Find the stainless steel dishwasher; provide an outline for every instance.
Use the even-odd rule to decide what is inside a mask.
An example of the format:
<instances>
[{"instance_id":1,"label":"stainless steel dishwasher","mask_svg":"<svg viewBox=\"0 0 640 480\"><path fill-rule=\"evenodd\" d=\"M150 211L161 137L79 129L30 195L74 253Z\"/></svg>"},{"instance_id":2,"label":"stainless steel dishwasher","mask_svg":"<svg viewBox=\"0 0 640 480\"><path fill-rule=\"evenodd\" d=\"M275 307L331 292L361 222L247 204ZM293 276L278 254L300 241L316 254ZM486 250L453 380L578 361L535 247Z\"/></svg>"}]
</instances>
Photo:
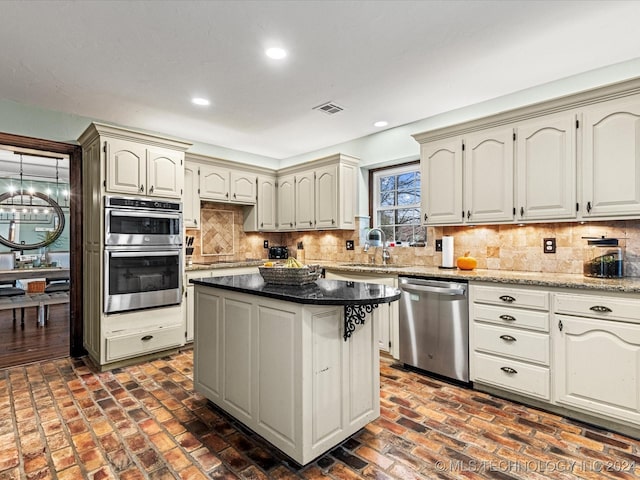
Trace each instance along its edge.
<instances>
[{"instance_id":1,"label":"stainless steel dishwasher","mask_svg":"<svg viewBox=\"0 0 640 480\"><path fill-rule=\"evenodd\" d=\"M399 277L399 286L402 292L399 309L399 357L401 362L407 365L463 382L469 382L468 299L467 295L468 287L467 283L404 277Z\"/></svg>"}]
</instances>

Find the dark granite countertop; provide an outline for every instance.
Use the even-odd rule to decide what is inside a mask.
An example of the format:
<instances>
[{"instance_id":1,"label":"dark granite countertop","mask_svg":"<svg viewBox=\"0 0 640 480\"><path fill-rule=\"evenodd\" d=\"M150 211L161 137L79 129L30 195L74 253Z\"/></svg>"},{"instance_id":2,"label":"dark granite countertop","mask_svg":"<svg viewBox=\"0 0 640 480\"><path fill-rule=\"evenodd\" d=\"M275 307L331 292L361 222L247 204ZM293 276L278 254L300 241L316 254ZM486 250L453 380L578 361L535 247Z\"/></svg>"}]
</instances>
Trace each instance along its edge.
<instances>
[{"instance_id":1,"label":"dark granite countertop","mask_svg":"<svg viewBox=\"0 0 640 480\"><path fill-rule=\"evenodd\" d=\"M243 293L262 296L302 304L325 305L362 305L389 303L400 299L400 291L392 287L377 284L320 279L313 283L306 285L298 286L266 284L260 274L193 279L189 281L193 284L218 288Z\"/></svg>"}]
</instances>

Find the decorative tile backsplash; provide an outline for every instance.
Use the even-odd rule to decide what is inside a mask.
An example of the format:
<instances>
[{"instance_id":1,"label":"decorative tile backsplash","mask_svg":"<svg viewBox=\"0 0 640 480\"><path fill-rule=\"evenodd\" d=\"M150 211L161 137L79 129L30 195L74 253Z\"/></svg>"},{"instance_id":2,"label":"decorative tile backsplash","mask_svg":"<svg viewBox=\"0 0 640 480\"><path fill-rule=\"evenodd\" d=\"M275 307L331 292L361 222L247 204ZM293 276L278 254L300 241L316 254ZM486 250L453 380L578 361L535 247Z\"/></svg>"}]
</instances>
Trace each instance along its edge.
<instances>
[{"instance_id":1,"label":"decorative tile backsplash","mask_svg":"<svg viewBox=\"0 0 640 480\"><path fill-rule=\"evenodd\" d=\"M620 244L625 246L624 270L626 276L640 277L640 220L629 221L553 223L522 225L501 225L453 227L429 227L427 233L428 247L391 247L391 263L406 265L437 266L441 264L441 253L434 250L435 239L447 235L454 236L454 259L467 251L478 260L478 268L497 270L507 270L582 274L584 252L588 242L581 237L606 237L623 239ZM360 237L360 224L367 221L365 216L354 231L320 231L277 233L244 233L243 228L243 207L203 201L202 210L233 212L233 223L223 216L206 220L201 230L188 230L187 234L196 236L193 261L211 261L211 255L202 256L203 249L199 247L201 234L207 245L203 251L208 252L210 237L228 243L230 234L233 239L234 251L229 254L217 254L221 260L267 259L267 250L263 248L263 241L267 240L270 245L284 245L289 247L290 255L296 256L296 245L303 242L305 262L310 264L314 260L367 263L374 253L379 264L381 256L380 249L375 247L364 253ZM543 254L543 238L556 238L556 254ZM347 240L355 241L355 249L347 252L345 245ZM211 230L217 233L211 237Z\"/></svg>"},{"instance_id":2,"label":"decorative tile backsplash","mask_svg":"<svg viewBox=\"0 0 640 480\"><path fill-rule=\"evenodd\" d=\"M237 229L234 220L235 211L231 210L225 210L210 208L203 208L201 211L201 247L202 255L224 255L226 256L235 254L235 245L234 241Z\"/></svg>"}]
</instances>

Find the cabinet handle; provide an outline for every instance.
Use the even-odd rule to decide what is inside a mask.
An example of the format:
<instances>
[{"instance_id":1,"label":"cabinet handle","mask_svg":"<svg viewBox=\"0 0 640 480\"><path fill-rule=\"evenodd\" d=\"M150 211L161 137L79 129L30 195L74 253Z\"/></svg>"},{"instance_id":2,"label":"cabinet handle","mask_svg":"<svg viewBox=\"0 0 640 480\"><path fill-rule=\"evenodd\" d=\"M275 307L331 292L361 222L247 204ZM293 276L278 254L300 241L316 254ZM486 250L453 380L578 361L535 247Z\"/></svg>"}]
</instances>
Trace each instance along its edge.
<instances>
[{"instance_id":1,"label":"cabinet handle","mask_svg":"<svg viewBox=\"0 0 640 480\"><path fill-rule=\"evenodd\" d=\"M142 183L139 188L139 191L142 192L144 191L144 186Z\"/></svg>"},{"instance_id":2,"label":"cabinet handle","mask_svg":"<svg viewBox=\"0 0 640 480\"><path fill-rule=\"evenodd\" d=\"M262 229L263 225L263 222L261 222L260 226Z\"/></svg>"},{"instance_id":3,"label":"cabinet handle","mask_svg":"<svg viewBox=\"0 0 640 480\"><path fill-rule=\"evenodd\" d=\"M558 324L559 331L562 331L563 329L563 324L561 320L560 321L559 319Z\"/></svg>"},{"instance_id":4,"label":"cabinet handle","mask_svg":"<svg viewBox=\"0 0 640 480\"><path fill-rule=\"evenodd\" d=\"M471 215L471 213L469 209L467 212L467 219L470 219Z\"/></svg>"},{"instance_id":5,"label":"cabinet handle","mask_svg":"<svg viewBox=\"0 0 640 480\"><path fill-rule=\"evenodd\" d=\"M153 335L146 335L141 338L142 341L148 341L152 339L153 337Z\"/></svg>"},{"instance_id":6,"label":"cabinet handle","mask_svg":"<svg viewBox=\"0 0 640 480\"><path fill-rule=\"evenodd\" d=\"M502 320L507 321L515 321L516 319L516 318L510 315L506 315L501 315L498 317Z\"/></svg>"},{"instance_id":7,"label":"cabinet handle","mask_svg":"<svg viewBox=\"0 0 640 480\"><path fill-rule=\"evenodd\" d=\"M233 196L234 199L238 198L236 197L236 193L234 193Z\"/></svg>"},{"instance_id":8,"label":"cabinet handle","mask_svg":"<svg viewBox=\"0 0 640 480\"><path fill-rule=\"evenodd\" d=\"M505 341L510 342L515 342L516 340L516 338L512 336L508 335L501 335L499 338Z\"/></svg>"},{"instance_id":9,"label":"cabinet handle","mask_svg":"<svg viewBox=\"0 0 640 480\"><path fill-rule=\"evenodd\" d=\"M501 370L505 372L505 373L512 374L517 374L518 372L514 369L510 367L501 367Z\"/></svg>"},{"instance_id":10,"label":"cabinet handle","mask_svg":"<svg viewBox=\"0 0 640 480\"><path fill-rule=\"evenodd\" d=\"M229 193L227 191L225 194L226 199L227 198L229 197Z\"/></svg>"},{"instance_id":11,"label":"cabinet handle","mask_svg":"<svg viewBox=\"0 0 640 480\"><path fill-rule=\"evenodd\" d=\"M425 212L424 217L424 221L426 222L428 218L427 214Z\"/></svg>"},{"instance_id":12,"label":"cabinet handle","mask_svg":"<svg viewBox=\"0 0 640 480\"><path fill-rule=\"evenodd\" d=\"M293 227L293 223L290 222L290 227Z\"/></svg>"},{"instance_id":13,"label":"cabinet handle","mask_svg":"<svg viewBox=\"0 0 640 480\"><path fill-rule=\"evenodd\" d=\"M331 221L332 225L335 225L335 221L333 218Z\"/></svg>"},{"instance_id":14,"label":"cabinet handle","mask_svg":"<svg viewBox=\"0 0 640 480\"><path fill-rule=\"evenodd\" d=\"M592 208L591 203L592 202L588 201L586 207L587 213L591 213L590 212Z\"/></svg>"},{"instance_id":15,"label":"cabinet handle","mask_svg":"<svg viewBox=\"0 0 640 480\"><path fill-rule=\"evenodd\" d=\"M613 311L609 307L597 305L590 307L590 310L601 313L610 313Z\"/></svg>"},{"instance_id":16,"label":"cabinet handle","mask_svg":"<svg viewBox=\"0 0 640 480\"><path fill-rule=\"evenodd\" d=\"M517 300L513 297L507 295L504 295L499 297L499 299L503 301L509 303L511 303Z\"/></svg>"},{"instance_id":17,"label":"cabinet handle","mask_svg":"<svg viewBox=\"0 0 640 480\"><path fill-rule=\"evenodd\" d=\"M520 210L520 216L523 217L524 215L524 209L521 205Z\"/></svg>"},{"instance_id":18,"label":"cabinet handle","mask_svg":"<svg viewBox=\"0 0 640 480\"><path fill-rule=\"evenodd\" d=\"M152 185L149 190L149 193L153 193L154 189L154 188Z\"/></svg>"},{"instance_id":19,"label":"cabinet handle","mask_svg":"<svg viewBox=\"0 0 640 480\"><path fill-rule=\"evenodd\" d=\"M313 222L311 221L309 221L309 225L312 226L313 224Z\"/></svg>"},{"instance_id":20,"label":"cabinet handle","mask_svg":"<svg viewBox=\"0 0 640 480\"><path fill-rule=\"evenodd\" d=\"M197 219L194 219L194 224L197 225L198 224Z\"/></svg>"}]
</instances>

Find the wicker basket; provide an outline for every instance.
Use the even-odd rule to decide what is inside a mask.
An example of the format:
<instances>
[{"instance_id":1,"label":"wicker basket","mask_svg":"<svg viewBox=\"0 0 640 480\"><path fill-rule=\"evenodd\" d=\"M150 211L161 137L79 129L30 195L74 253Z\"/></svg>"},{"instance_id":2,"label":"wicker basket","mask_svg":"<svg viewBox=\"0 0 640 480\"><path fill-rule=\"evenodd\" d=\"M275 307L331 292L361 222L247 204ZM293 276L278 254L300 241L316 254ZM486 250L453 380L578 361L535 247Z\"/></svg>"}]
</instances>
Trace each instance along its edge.
<instances>
[{"instance_id":1,"label":"wicker basket","mask_svg":"<svg viewBox=\"0 0 640 480\"><path fill-rule=\"evenodd\" d=\"M321 273L321 268L317 265L308 265L301 268L273 267L259 267L259 271L265 282L270 284L289 285L304 285L313 283L318 279Z\"/></svg>"}]
</instances>

